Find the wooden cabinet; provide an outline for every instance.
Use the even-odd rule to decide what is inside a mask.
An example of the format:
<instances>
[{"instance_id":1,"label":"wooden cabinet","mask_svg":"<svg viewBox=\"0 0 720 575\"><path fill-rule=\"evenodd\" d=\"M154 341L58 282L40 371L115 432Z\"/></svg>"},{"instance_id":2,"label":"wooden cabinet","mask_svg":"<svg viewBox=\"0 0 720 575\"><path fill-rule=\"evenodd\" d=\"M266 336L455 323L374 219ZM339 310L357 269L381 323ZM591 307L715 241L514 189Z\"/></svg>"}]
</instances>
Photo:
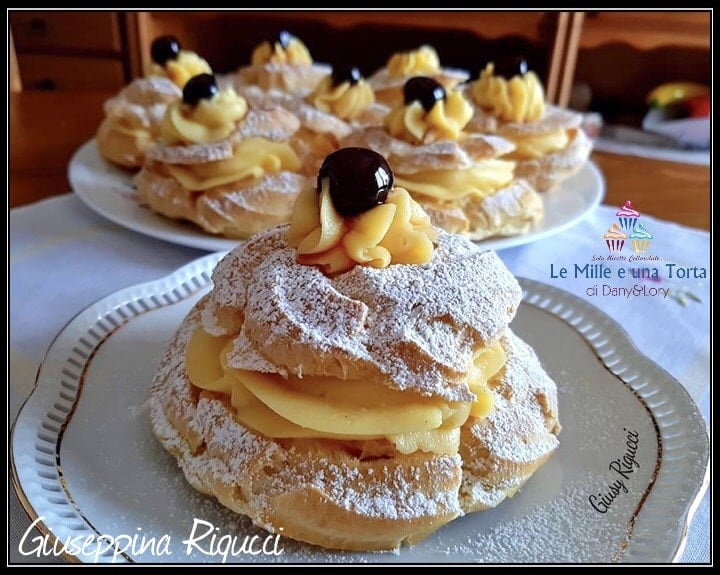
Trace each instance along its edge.
<instances>
[{"instance_id":1,"label":"wooden cabinet","mask_svg":"<svg viewBox=\"0 0 720 575\"><path fill-rule=\"evenodd\" d=\"M664 81L689 80L710 83L710 11L597 11L593 12L456 10L373 11L369 10L231 10L227 11L164 11L140 12L82 11L10 11L10 22L24 89L48 87L75 89L97 88L116 89L150 68L149 45L156 36L175 34L184 46L203 55L217 72L228 72L248 63L254 46L285 28L304 40L316 61L359 65L367 75L384 64L391 53L427 43L437 47L443 65L466 68L474 72L486 62L508 54L523 54L544 81L549 102L567 105L573 86L584 85L592 95L591 108L601 112L608 121L638 122L645 110L645 94Z\"/></svg>"},{"instance_id":2,"label":"wooden cabinet","mask_svg":"<svg viewBox=\"0 0 720 575\"><path fill-rule=\"evenodd\" d=\"M9 18L19 71L24 89L119 89L130 78L126 36L124 32L124 17L121 13L108 11L10 11Z\"/></svg>"},{"instance_id":3,"label":"wooden cabinet","mask_svg":"<svg viewBox=\"0 0 720 575\"><path fill-rule=\"evenodd\" d=\"M254 46L267 39L276 37L280 30L287 29L304 41L316 61L358 65L366 75L383 66L394 51L413 49L424 43L433 45L439 53L442 65L468 69L475 72L488 61L509 53L525 55L545 82L549 99L554 101L558 94L566 50L565 29L570 20L567 12L515 11L273 11L177 12L140 12L133 14L137 40L136 53L140 55L142 70L148 70L151 65L148 48L153 38L166 34L174 34L183 45L203 55L217 72L228 72L248 63Z\"/></svg>"},{"instance_id":4,"label":"wooden cabinet","mask_svg":"<svg viewBox=\"0 0 720 575\"><path fill-rule=\"evenodd\" d=\"M638 125L647 110L645 99L648 92L661 83L675 81L693 81L711 85L710 11L690 11L586 12L583 20L574 79L575 84L584 84L592 94L591 108L601 113L607 122Z\"/></svg>"}]
</instances>

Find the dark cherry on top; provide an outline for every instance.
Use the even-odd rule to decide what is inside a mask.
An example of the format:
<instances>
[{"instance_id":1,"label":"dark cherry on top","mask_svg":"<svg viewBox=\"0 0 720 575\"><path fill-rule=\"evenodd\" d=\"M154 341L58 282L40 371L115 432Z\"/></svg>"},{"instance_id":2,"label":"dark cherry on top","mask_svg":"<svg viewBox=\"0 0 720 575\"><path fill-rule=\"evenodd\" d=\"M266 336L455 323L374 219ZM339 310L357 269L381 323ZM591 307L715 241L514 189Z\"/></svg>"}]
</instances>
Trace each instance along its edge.
<instances>
[{"instance_id":1,"label":"dark cherry on top","mask_svg":"<svg viewBox=\"0 0 720 575\"><path fill-rule=\"evenodd\" d=\"M332 73L332 82L333 86L338 86L345 82L349 82L352 85L357 84L362 77L360 70L355 66L333 66Z\"/></svg>"},{"instance_id":2,"label":"dark cherry on top","mask_svg":"<svg viewBox=\"0 0 720 575\"><path fill-rule=\"evenodd\" d=\"M202 99L211 99L218 91L218 86L214 75L204 73L192 77L185 85L183 89L183 102L190 105L196 105Z\"/></svg>"},{"instance_id":3,"label":"dark cherry on top","mask_svg":"<svg viewBox=\"0 0 720 575\"><path fill-rule=\"evenodd\" d=\"M293 37L287 30L283 30L279 32L277 41L283 49L287 49Z\"/></svg>"},{"instance_id":4,"label":"dark cherry on top","mask_svg":"<svg viewBox=\"0 0 720 575\"><path fill-rule=\"evenodd\" d=\"M419 101L426 112L430 111L436 102L446 99L446 91L438 82L431 78L418 76L409 79L405 84L403 90L405 104L408 105L415 101Z\"/></svg>"},{"instance_id":5,"label":"dark cherry on top","mask_svg":"<svg viewBox=\"0 0 720 575\"><path fill-rule=\"evenodd\" d=\"M494 75L502 77L509 80L514 76L519 75L521 76L528 72L529 68L527 60L520 56L515 56L511 57L503 58L494 63Z\"/></svg>"},{"instance_id":6,"label":"dark cherry on top","mask_svg":"<svg viewBox=\"0 0 720 575\"><path fill-rule=\"evenodd\" d=\"M384 203L390 190L392 189L394 180L393 174L387 162L383 156L367 148L348 147L337 150L326 157L319 171L317 182L318 193L322 190L323 180L328 180L330 197L338 214L344 217L356 216L377 206Z\"/></svg>"},{"instance_id":7,"label":"dark cherry on top","mask_svg":"<svg viewBox=\"0 0 720 575\"><path fill-rule=\"evenodd\" d=\"M178 41L174 36L168 35L156 38L151 45L151 58L157 65L164 66L168 60L174 60L178 57L180 50L180 45Z\"/></svg>"}]
</instances>

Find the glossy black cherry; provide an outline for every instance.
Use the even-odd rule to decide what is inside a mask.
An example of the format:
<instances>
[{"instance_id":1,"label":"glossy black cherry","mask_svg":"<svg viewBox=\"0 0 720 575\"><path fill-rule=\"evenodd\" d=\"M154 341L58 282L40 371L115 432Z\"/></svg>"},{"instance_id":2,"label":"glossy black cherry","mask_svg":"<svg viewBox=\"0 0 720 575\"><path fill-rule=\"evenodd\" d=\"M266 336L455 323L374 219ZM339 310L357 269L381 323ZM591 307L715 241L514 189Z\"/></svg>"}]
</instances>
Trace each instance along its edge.
<instances>
[{"instance_id":1,"label":"glossy black cherry","mask_svg":"<svg viewBox=\"0 0 720 575\"><path fill-rule=\"evenodd\" d=\"M284 50L288 48L293 37L287 30L283 30L279 32L277 41Z\"/></svg>"},{"instance_id":2,"label":"glossy black cherry","mask_svg":"<svg viewBox=\"0 0 720 575\"><path fill-rule=\"evenodd\" d=\"M515 57L503 58L494 63L494 75L503 77L508 80L517 75L523 75L529 71L528 63L526 59L520 56L513 56Z\"/></svg>"},{"instance_id":3,"label":"glossy black cherry","mask_svg":"<svg viewBox=\"0 0 720 575\"><path fill-rule=\"evenodd\" d=\"M167 35L156 38L151 45L151 57L153 62L163 67L167 61L176 59L180 52L180 45L177 39L171 35Z\"/></svg>"},{"instance_id":4,"label":"glossy black cherry","mask_svg":"<svg viewBox=\"0 0 720 575\"><path fill-rule=\"evenodd\" d=\"M202 99L210 99L219 91L215 77L211 74L204 73L192 77L186 84L183 89L183 102L190 105L196 105Z\"/></svg>"},{"instance_id":5,"label":"glossy black cherry","mask_svg":"<svg viewBox=\"0 0 720 575\"><path fill-rule=\"evenodd\" d=\"M405 104L408 105L415 101L419 101L426 112L429 112L437 101L445 100L446 96L445 89L438 82L431 78L427 77L413 77L406 82L403 89L404 99Z\"/></svg>"},{"instance_id":6,"label":"glossy black cherry","mask_svg":"<svg viewBox=\"0 0 720 575\"><path fill-rule=\"evenodd\" d=\"M352 85L357 84L362 79L362 75L359 69L355 66L333 66L332 75L332 82L333 86L338 86L348 81Z\"/></svg>"},{"instance_id":7,"label":"glossy black cherry","mask_svg":"<svg viewBox=\"0 0 720 575\"><path fill-rule=\"evenodd\" d=\"M326 157L319 171L317 183L318 193L322 190L324 180L328 181L330 197L338 214L344 217L356 216L385 202L387 196L393 185L393 174L387 162L383 156L367 148L348 147L337 150Z\"/></svg>"}]
</instances>

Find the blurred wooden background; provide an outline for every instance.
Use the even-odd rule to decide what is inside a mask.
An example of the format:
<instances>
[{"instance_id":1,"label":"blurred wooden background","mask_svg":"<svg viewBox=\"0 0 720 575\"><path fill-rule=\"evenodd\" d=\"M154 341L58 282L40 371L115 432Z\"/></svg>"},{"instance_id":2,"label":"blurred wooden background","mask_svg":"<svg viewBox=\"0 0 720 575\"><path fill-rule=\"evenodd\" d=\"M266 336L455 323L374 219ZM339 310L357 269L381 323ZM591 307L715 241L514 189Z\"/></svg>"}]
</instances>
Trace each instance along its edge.
<instances>
[{"instance_id":1,"label":"blurred wooden background","mask_svg":"<svg viewBox=\"0 0 720 575\"><path fill-rule=\"evenodd\" d=\"M425 42L436 47L443 65L478 70L486 61L508 54L524 54L544 81L550 102L597 110L609 121L636 123L645 111L645 93L664 81L687 80L710 83L710 11L606 11L584 12L542 11L219 11L165 11L159 12L11 10L9 17L23 89L117 89L148 68L150 41L159 35L173 33L184 46L205 56L217 72L228 72L248 63L252 49L263 40L274 37L285 28L304 40L316 61L354 63L367 74L382 66L394 51L414 48Z\"/></svg>"}]
</instances>

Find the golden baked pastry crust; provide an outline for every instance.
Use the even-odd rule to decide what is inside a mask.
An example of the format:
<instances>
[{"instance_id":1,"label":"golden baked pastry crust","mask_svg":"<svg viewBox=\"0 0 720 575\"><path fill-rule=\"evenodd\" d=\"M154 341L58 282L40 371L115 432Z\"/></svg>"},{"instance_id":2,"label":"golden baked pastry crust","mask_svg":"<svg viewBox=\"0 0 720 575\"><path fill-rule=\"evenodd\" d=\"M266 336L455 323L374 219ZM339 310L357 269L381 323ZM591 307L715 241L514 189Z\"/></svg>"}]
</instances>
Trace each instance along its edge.
<instances>
[{"instance_id":1,"label":"golden baked pastry crust","mask_svg":"<svg viewBox=\"0 0 720 575\"><path fill-rule=\"evenodd\" d=\"M379 270L357 267L331 280L314 268L297 264L285 240L286 225L256 236L224 257L213 272L214 289L198 302L181 324L160 362L151 391L151 421L158 440L174 456L192 486L272 532L324 547L352 550L394 550L404 542L414 543L463 513L493 507L520 487L558 446L557 390L531 349L506 327L519 305L520 288L494 252L483 252L458 236L440 233L434 264L398 265ZM368 377L387 386L451 400L469 399L467 381L474 350L499 342L506 356L505 366L487 382L494 395L494 408L486 418L469 418L462 427L459 454L441 455L417 451L403 456L385 440L271 439L240 424L227 395L201 390L190 383L185 358L190 339L198 326L213 335L232 335L235 345L227 357L228 366L270 373L319 373L349 378Z\"/></svg>"},{"instance_id":2,"label":"golden baked pastry crust","mask_svg":"<svg viewBox=\"0 0 720 575\"><path fill-rule=\"evenodd\" d=\"M162 121L167 105L182 97L182 92L170 79L163 77L137 78L125 87L115 96L103 103L105 116L96 134L98 149L102 157L111 162L126 168L138 168L142 166L147 152L157 144Z\"/></svg>"},{"instance_id":3,"label":"golden baked pastry crust","mask_svg":"<svg viewBox=\"0 0 720 575\"><path fill-rule=\"evenodd\" d=\"M284 375L322 375L347 379L371 379L389 387L453 401L468 401L474 399L467 382L476 350L496 344L513 316L522 297L518 283L493 251L482 252L464 238L439 232L432 262L421 265L394 265L381 269L359 266L330 279L317 268L296 263L296 251L288 245L285 236L288 226L280 226L253 238L219 262L213 273L214 288L203 313L203 328L213 336L232 336L235 344L227 359L232 368Z\"/></svg>"},{"instance_id":4,"label":"golden baked pastry crust","mask_svg":"<svg viewBox=\"0 0 720 575\"><path fill-rule=\"evenodd\" d=\"M247 138L258 137L273 141L288 141L299 128L299 122L293 114L281 107L269 107L258 110L249 110L236 130L227 139L206 144L178 145L158 145L148 152L146 161L142 169L135 177L139 202L156 212L170 218L193 222L209 233L221 235L231 238L244 239L253 234L289 220L296 197L308 182L304 175L288 171L267 174L259 179L242 180L220 185L201 191L184 188L167 170L166 165L199 165L230 158L233 154L233 146Z\"/></svg>"},{"instance_id":5,"label":"golden baked pastry crust","mask_svg":"<svg viewBox=\"0 0 720 575\"><path fill-rule=\"evenodd\" d=\"M582 122L582 115L573 111L546 104L543 118L536 122L504 122L473 103L468 87L465 92L474 109L474 115L466 129L471 133L494 134L507 139L512 142L527 137L541 136L564 130L568 136L568 142L563 148L543 155L537 158L517 160L515 173L518 178L523 178L536 190L542 192L550 189L579 171L588 160L592 149L592 143L580 126Z\"/></svg>"},{"instance_id":6,"label":"golden baked pastry crust","mask_svg":"<svg viewBox=\"0 0 720 575\"><path fill-rule=\"evenodd\" d=\"M544 155L539 158L518 161L515 171L516 176L524 179L537 190L541 192L547 191L570 177L582 169L587 162L592 151L592 142L581 128L568 129L569 142L567 146L562 150Z\"/></svg>"},{"instance_id":7,"label":"golden baked pastry crust","mask_svg":"<svg viewBox=\"0 0 720 575\"><path fill-rule=\"evenodd\" d=\"M519 235L527 232L545 216L542 199L529 181L539 179L538 167L528 163L525 172L527 178L519 174L516 166L513 181L492 194L484 197L469 195L450 201L442 201L419 194L412 194L414 198L430 216L435 225L451 233L458 233L472 240L481 240L489 237ZM391 136L382 127L371 127L355 131L341 141L341 146L353 146L368 147L384 155L396 175L413 174L428 170L460 170L473 167L486 160L491 160L512 152L515 146L505 138L490 134L469 134L460 141L440 140L430 144L414 145Z\"/></svg>"},{"instance_id":8,"label":"golden baked pastry crust","mask_svg":"<svg viewBox=\"0 0 720 575\"><path fill-rule=\"evenodd\" d=\"M477 241L493 237L515 236L529 232L536 223L541 221L544 215L544 206L541 196L523 179L517 179L488 197L467 196L453 203L429 200L419 200L435 225L449 232L462 234L469 239Z\"/></svg>"},{"instance_id":9,"label":"golden baked pastry crust","mask_svg":"<svg viewBox=\"0 0 720 575\"><path fill-rule=\"evenodd\" d=\"M284 536L325 547L361 551L396 549L405 541L414 543L462 514L493 507L515 492L557 448L557 412L555 384L546 376L529 347L508 331L501 340L508 359L505 369L489 383L501 396L488 419L470 418L461 431L460 455L442 456L419 452L387 458L364 457L336 441L311 439L269 439L251 431L236 420L227 396L197 389L188 381L183 354L192 332L199 325L203 301L186 318L161 361L152 389L151 414L153 430L164 447L176 458L189 483L199 491L215 497L223 506L249 517L257 525Z\"/></svg>"},{"instance_id":10,"label":"golden baked pastry crust","mask_svg":"<svg viewBox=\"0 0 720 575\"><path fill-rule=\"evenodd\" d=\"M393 77L389 72L385 66L368 78L368 81L374 90L377 100L391 107L399 104L403 102L403 89L404 85L410 76L398 77ZM429 76L439 83L446 89L451 89L468 80L470 74L465 70L453 68L442 68L434 73L418 75Z\"/></svg>"},{"instance_id":11,"label":"golden baked pastry crust","mask_svg":"<svg viewBox=\"0 0 720 575\"><path fill-rule=\"evenodd\" d=\"M306 65L297 65L271 62L263 64L250 65L240 68L237 72L238 79L237 84L246 83L256 85L265 90L273 89L300 95L306 95L312 91L324 77L331 73L332 69L329 65L317 63Z\"/></svg>"}]
</instances>

